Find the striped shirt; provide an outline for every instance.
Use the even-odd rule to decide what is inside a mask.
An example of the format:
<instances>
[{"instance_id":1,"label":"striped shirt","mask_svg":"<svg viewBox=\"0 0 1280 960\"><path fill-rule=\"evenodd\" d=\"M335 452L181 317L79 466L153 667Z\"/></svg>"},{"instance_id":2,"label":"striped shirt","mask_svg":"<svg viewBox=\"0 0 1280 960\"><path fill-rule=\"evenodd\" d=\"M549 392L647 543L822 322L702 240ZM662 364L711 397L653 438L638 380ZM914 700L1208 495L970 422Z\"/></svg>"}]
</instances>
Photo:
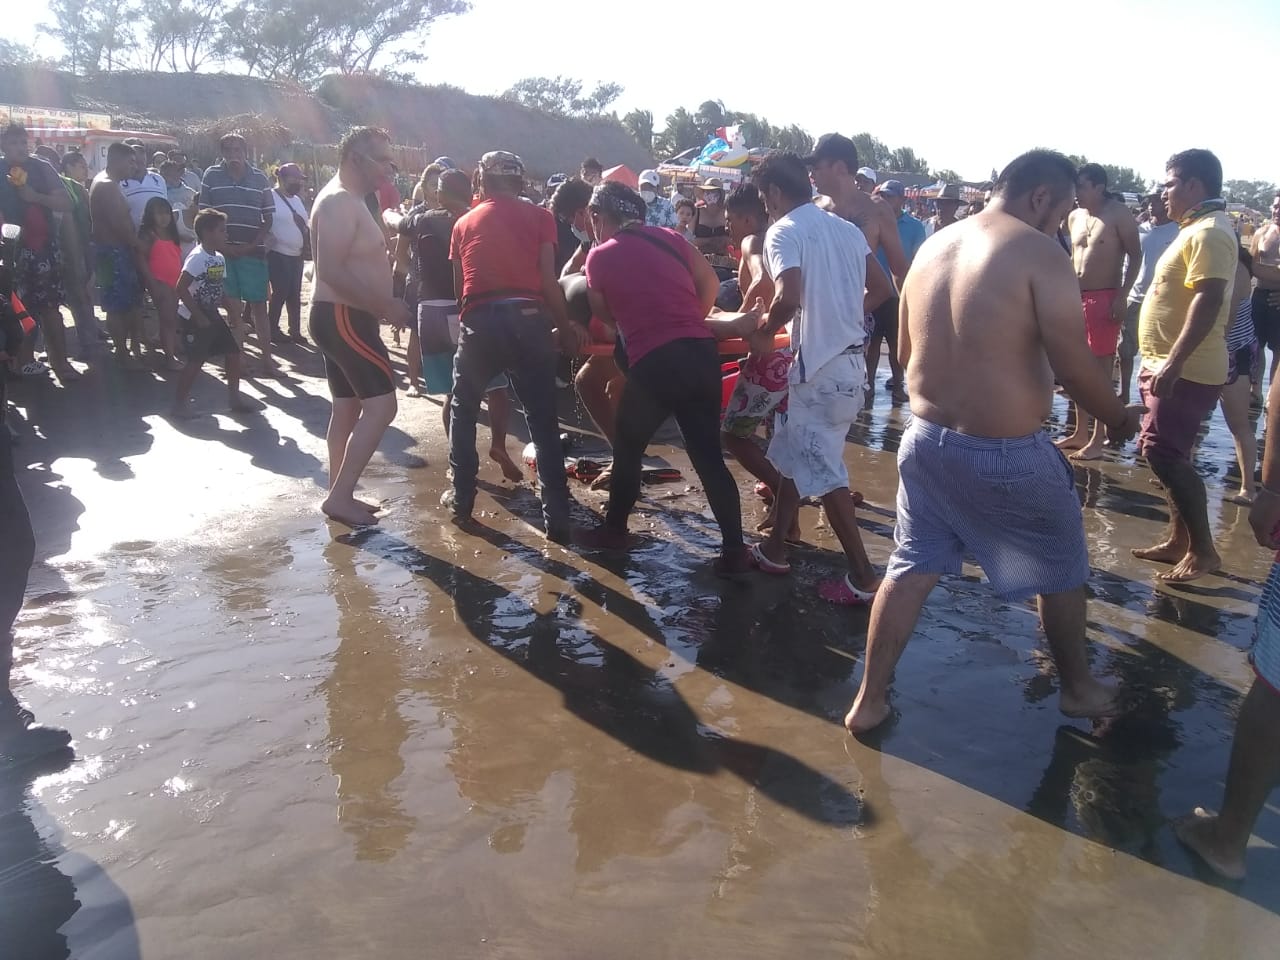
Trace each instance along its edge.
<instances>
[{"instance_id":1,"label":"striped shirt","mask_svg":"<svg viewBox=\"0 0 1280 960\"><path fill-rule=\"evenodd\" d=\"M208 167L203 177L199 198L200 208L216 208L228 217L228 242L241 244L253 242L264 222L269 224L274 208L269 179L259 168L248 165L242 179L234 180L224 162ZM258 255L265 256L265 247L260 243L257 249Z\"/></svg>"},{"instance_id":2,"label":"striped shirt","mask_svg":"<svg viewBox=\"0 0 1280 960\"><path fill-rule=\"evenodd\" d=\"M1226 334L1226 344L1228 352L1232 353L1251 345L1256 339L1256 333L1252 315L1252 301L1250 297L1245 297L1240 306Z\"/></svg>"}]
</instances>

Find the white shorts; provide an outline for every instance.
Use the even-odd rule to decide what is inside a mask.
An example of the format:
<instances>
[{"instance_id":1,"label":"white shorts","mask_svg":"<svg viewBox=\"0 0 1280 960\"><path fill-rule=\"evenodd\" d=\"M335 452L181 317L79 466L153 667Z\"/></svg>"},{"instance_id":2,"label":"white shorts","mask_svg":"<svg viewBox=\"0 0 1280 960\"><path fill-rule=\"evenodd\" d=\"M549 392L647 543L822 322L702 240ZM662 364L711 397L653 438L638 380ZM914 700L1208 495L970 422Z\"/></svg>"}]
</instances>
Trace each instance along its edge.
<instances>
[{"instance_id":1,"label":"white shorts","mask_svg":"<svg viewBox=\"0 0 1280 960\"><path fill-rule=\"evenodd\" d=\"M866 384L865 358L860 348L835 357L802 383L790 383L787 411L779 414L775 432L767 452L768 458L783 476L792 480L801 498L820 497L850 485L844 458L844 448L849 430L862 409Z\"/></svg>"}]
</instances>

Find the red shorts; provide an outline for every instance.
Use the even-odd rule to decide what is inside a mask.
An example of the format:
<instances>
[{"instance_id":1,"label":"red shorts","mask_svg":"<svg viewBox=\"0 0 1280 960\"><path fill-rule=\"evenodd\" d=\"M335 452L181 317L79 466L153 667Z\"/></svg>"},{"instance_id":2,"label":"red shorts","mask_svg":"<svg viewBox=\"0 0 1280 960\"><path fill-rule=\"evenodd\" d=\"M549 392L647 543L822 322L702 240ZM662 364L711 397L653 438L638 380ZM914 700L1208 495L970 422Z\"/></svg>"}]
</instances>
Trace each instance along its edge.
<instances>
[{"instance_id":1,"label":"red shorts","mask_svg":"<svg viewBox=\"0 0 1280 960\"><path fill-rule=\"evenodd\" d=\"M1120 292L1114 289L1082 291L1082 304L1084 312L1087 341L1093 355L1097 357L1115 356L1122 323L1114 321L1112 317L1112 308Z\"/></svg>"}]
</instances>

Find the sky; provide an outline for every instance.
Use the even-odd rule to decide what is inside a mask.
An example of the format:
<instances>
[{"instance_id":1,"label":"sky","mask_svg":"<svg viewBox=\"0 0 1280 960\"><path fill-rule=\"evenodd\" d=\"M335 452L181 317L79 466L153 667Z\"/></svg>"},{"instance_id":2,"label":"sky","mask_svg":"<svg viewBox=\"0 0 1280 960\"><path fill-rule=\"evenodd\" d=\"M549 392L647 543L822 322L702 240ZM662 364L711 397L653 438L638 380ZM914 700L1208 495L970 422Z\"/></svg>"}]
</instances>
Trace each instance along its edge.
<instances>
[{"instance_id":1,"label":"sky","mask_svg":"<svg viewBox=\"0 0 1280 960\"><path fill-rule=\"evenodd\" d=\"M733 4L677 7L570 3L559 0L475 0L472 13L434 25L426 46L428 61L416 70L423 83L447 82L478 94L498 94L524 76L561 74L594 83L617 80L626 89L614 108L621 114L635 107L652 110L658 130L672 109L714 99L782 125L797 123L812 134L869 132L892 147L910 146L935 168L953 168L966 179L981 180L1026 149L1045 146L1136 170L1150 180L1162 177L1165 159L1181 148L1208 147L1221 157L1226 178L1280 182L1280 123L1276 123L1275 57L1280 45L1280 4L1272 0L1081 0L1055 5L1041 0L917 0L907 4L853 5L834 0L793 6L773 0L738 0ZM40 12L10 27L12 37L55 56L57 48L34 35ZM1251 92L1250 74L1270 78Z\"/></svg>"}]
</instances>

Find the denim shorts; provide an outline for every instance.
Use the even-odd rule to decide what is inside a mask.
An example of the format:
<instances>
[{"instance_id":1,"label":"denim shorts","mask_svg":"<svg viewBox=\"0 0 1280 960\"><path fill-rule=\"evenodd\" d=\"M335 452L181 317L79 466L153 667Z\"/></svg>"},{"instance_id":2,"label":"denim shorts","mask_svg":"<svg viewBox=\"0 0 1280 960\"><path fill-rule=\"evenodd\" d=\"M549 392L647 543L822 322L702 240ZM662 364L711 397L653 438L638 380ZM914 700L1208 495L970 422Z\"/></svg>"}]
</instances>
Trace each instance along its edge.
<instances>
[{"instance_id":1,"label":"denim shorts","mask_svg":"<svg viewBox=\"0 0 1280 960\"><path fill-rule=\"evenodd\" d=\"M999 597L1010 600L1070 591L1083 585L1089 577L1088 556L1073 469L1043 431L1019 438L987 438L961 434L915 416L904 433L898 457L900 479L897 501L896 545L885 576L889 581L911 573L960 574L965 554L973 555Z\"/></svg>"}]
</instances>

